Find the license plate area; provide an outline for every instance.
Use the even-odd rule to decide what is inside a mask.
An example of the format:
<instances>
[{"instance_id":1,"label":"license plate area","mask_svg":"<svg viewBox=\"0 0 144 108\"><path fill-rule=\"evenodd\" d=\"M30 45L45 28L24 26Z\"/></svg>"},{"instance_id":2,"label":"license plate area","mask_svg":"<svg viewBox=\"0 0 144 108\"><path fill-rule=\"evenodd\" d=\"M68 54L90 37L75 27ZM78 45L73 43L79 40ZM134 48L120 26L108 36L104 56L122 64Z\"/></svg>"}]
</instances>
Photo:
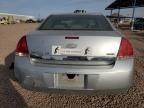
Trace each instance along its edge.
<instances>
[{"instance_id":1,"label":"license plate area","mask_svg":"<svg viewBox=\"0 0 144 108\"><path fill-rule=\"evenodd\" d=\"M91 56L92 54L92 52L90 48L89 47L83 48L62 48L61 46L57 46L53 45L52 48L52 55L68 55L79 56L77 55L84 56Z\"/></svg>"},{"instance_id":2,"label":"license plate area","mask_svg":"<svg viewBox=\"0 0 144 108\"><path fill-rule=\"evenodd\" d=\"M55 88L66 89L83 89L84 87L84 75L75 75L75 77L71 79L69 78L68 78L67 74L55 74L54 78L55 76L54 81L55 79L54 84Z\"/></svg>"}]
</instances>

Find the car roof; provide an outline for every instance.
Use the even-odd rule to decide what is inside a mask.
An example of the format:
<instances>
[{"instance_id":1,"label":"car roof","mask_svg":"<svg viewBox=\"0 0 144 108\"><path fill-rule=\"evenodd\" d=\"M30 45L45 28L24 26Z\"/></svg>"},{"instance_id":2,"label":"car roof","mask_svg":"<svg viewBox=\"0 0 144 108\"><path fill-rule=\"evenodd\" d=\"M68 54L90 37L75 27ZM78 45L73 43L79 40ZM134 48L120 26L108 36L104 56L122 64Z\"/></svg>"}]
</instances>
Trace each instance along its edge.
<instances>
[{"instance_id":1,"label":"car roof","mask_svg":"<svg viewBox=\"0 0 144 108\"><path fill-rule=\"evenodd\" d=\"M92 15L96 16L94 15L99 16L103 16L103 14L101 13L57 13L53 14L49 14L52 15L75 15L73 16L77 15L81 15L85 16L90 15Z\"/></svg>"}]
</instances>

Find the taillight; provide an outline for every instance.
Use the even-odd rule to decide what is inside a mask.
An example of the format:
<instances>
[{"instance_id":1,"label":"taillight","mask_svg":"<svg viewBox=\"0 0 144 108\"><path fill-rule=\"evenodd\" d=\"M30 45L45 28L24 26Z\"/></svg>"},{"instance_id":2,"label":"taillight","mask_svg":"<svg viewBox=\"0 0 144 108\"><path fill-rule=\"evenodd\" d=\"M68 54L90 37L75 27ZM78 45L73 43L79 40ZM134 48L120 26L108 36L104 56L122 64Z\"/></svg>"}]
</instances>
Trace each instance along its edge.
<instances>
[{"instance_id":1,"label":"taillight","mask_svg":"<svg viewBox=\"0 0 144 108\"><path fill-rule=\"evenodd\" d=\"M118 55L116 55L120 58L127 57L132 57L133 55L133 48L131 44L126 38L122 38L120 46L118 53Z\"/></svg>"},{"instance_id":2,"label":"taillight","mask_svg":"<svg viewBox=\"0 0 144 108\"><path fill-rule=\"evenodd\" d=\"M16 53L27 54L29 53L27 45L26 36L23 36L19 41L16 48Z\"/></svg>"}]
</instances>

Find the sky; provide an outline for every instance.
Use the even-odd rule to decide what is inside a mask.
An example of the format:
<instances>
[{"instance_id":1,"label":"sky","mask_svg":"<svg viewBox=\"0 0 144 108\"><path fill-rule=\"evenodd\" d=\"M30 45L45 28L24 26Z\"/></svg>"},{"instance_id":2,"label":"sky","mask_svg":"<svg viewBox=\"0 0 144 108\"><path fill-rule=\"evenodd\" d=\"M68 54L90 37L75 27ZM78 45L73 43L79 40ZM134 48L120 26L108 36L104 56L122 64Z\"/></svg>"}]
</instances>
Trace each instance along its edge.
<instances>
[{"instance_id":1,"label":"sky","mask_svg":"<svg viewBox=\"0 0 144 108\"><path fill-rule=\"evenodd\" d=\"M87 11L88 12L100 12L106 15L109 15L110 13L110 11L106 11L105 8L115 0L0 0L0 13L6 13L17 14L26 15L30 15L34 16L38 18L38 17L42 18L46 17L50 14L55 13L63 13L72 12L77 9L83 9ZM142 8L138 8L137 7L135 16L140 17L138 16L144 17L144 7ZM122 9L121 12L121 14L131 16L132 12L132 9ZM119 10L116 10L113 12L117 12Z\"/></svg>"}]
</instances>

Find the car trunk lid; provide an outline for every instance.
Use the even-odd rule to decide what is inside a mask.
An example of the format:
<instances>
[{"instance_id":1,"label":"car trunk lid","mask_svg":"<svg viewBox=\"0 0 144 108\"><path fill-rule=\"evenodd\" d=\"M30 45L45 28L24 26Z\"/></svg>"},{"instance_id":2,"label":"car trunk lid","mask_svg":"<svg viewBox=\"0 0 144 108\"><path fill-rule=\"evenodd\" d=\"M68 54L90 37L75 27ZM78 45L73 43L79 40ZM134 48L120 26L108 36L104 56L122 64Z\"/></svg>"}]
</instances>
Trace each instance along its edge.
<instances>
[{"instance_id":1,"label":"car trunk lid","mask_svg":"<svg viewBox=\"0 0 144 108\"><path fill-rule=\"evenodd\" d=\"M114 31L98 31L100 32L94 31L54 31L50 30L52 31L36 31L28 34L27 37L27 42L30 55L31 58L35 59L35 62L38 61L42 63L57 64L62 64L67 65L65 64L76 65L74 64L79 65L83 64L88 65L106 65L114 63L118 52L121 40L121 36L118 32Z\"/></svg>"}]
</instances>

